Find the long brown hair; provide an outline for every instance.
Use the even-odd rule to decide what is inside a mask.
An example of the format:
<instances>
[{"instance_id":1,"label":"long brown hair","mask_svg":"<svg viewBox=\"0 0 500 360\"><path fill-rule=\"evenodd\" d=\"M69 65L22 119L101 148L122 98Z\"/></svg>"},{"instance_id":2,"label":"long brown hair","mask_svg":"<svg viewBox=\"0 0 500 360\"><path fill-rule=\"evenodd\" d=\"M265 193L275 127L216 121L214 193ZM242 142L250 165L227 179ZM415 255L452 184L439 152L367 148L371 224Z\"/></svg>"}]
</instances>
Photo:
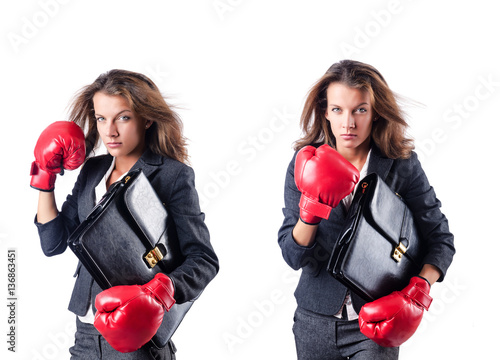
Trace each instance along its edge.
<instances>
[{"instance_id":1,"label":"long brown hair","mask_svg":"<svg viewBox=\"0 0 500 360\"><path fill-rule=\"evenodd\" d=\"M338 82L350 87L365 91L370 95L375 120L372 126L371 139L381 151L383 155L393 159L400 158L408 158L414 147L412 139L406 137L406 132L408 125L398 104L396 96L388 86L384 78L373 66L352 60L343 60L332 65L322 77L311 88L306 99L300 122L303 134L302 138L295 142L293 149L297 150L307 145L321 143L325 143L335 147L336 142L329 123L325 116L327 105L326 90L331 83Z\"/></svg>"},{"instance_id":2,"label":"long brown hair","mask_svg":"<svg viewBox=\"0 0 500 360\"><path fill-rule=\"evenodd\" d=\"M108 95L120 95L127 99L134 113L140 118L153 123L146 132L146 146L153 152L163 156L167 156L187 164L188 158L186 140L182 132L183 126L180 118L166 102L157 86L145 75L125 70L118 70L114 69L102 74L91 84L82 88L76 95L70 107L70 120L79 125L82 129L86 129L86 140L87 158L97 149L99 137L94 112L93 97L96 92L102 92Z\"/></svg>"}]
</instances>

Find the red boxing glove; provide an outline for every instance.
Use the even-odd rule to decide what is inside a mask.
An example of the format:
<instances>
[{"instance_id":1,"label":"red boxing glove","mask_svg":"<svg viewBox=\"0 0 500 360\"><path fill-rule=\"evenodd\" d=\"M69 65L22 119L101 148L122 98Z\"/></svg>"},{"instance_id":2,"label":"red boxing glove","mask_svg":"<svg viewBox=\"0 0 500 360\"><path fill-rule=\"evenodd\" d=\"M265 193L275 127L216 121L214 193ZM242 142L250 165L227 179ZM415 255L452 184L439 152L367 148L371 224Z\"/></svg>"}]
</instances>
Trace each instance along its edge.
<instances>
[{"instance_id":1,"label":"red boxing glove","mask_svg":"<svg viewBox=\"0 0 500 360\"><path fill-rule=\"evenodd\" d=\"M94 321L94 325L111 346L116 350L123 353L136 351L150 340L156 333L162 322L165 311L169 311L174 304L174 288L171 279L164 274L159 273L149 282L144 285L116 286L106 290L97 295L95 303L97 311Z\"/></svg>"},{"instance_id":2,"label":"red boxing glove","mask_svg":"<svg viewBox=\"0 0 500 360\"><path fill-rule=\"evenodd\" d=\"M59 121L51 124L42 132L36 144L34 152L35 160L32 164L30 174L32 176L30 186L36 189L44 191L53 191L57 174L62 172L63 169L72 170L77 168L85 161L85 137L81 128L73 122L67 121Z\"/></svg>"},{"instance_id":3,"label":"red boxing glove","mask_svg":"<svg viewBox=\"0 0 500 360\"><path fill-rule=\"evenodd\" d=\"M399 346L409 339L416 331L422 319L424 310L428 310L433 298L429 296L430 288L430 284L424 279L420 277L412 277L408 286L401 291L396 291L388 295L369 303L365 304L362 308L359 315L359 323L361 332L366 336L378 344L385 347L395 347Z\"/></svg>"},{"instance_id":4,"label":"red boxing glove","mask_svg":"<svg viewBox=\"0 0 500 360\"><path fill-rule=\"evenodd\" d=\"M302 194L299 205L300 209L300 217L303 222L310 224L318 224L322 219L328 219L331 209L337 206L342 199L352 192L359 179L359 171L348 161L335 150L326 144L316 148L312 146L307 146L301 149L297 155L295 162L294 178L298 189Z\"/></svg>"}]
</instances>

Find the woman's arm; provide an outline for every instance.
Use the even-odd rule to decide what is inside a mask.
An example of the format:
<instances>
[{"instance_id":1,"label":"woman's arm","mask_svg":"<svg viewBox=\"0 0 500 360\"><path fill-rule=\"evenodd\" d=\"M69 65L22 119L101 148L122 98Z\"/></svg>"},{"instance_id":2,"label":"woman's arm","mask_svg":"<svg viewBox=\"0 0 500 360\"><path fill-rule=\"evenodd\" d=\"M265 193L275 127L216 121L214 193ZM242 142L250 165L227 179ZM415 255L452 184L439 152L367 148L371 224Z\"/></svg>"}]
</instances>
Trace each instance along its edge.
<instances>
[{"instance_id":1,"label":"woman's arm","mask_svg":"<svg viewBox=\"0 0 500 360\"><path fill-rule=\"evenodd\" d=\"M453 234L449 230L448 221L445 215L441 211L441 203L437 198L434 189L430 184L424 171L415 153L411 156L411 176L408 177L409 181L409 185L406 191L402 195L411 211L422 237L425 241L426 247L426 252L422 262L423 266L421 275L432 283L437 274L439 275L435 281L442 281L446 274L446 272L452 261L455 251Z\"/></svg>"},{"instance_id":2,"label":"woman's arm","mask_svg":"<svg viewBox=\"0 0 500 360\"><path fill-rule=\"evenodd\" d=\"M54 192L46 192L40 191L36 216L35 221L39 234L42 250L46 256L51 256L63 253L67 247L67 240L72 231L79 225L78 206L80 190L85 186L88 169L88 162L81 170L76 182L70 195L68 195L59 212L56 204Z\"/></svg>"},{"instance_id":3,"label":"woman's arm","mask_svg":"<svg viewBox=\"0 0 500 360\"><path fill-rule=\"evenodd\" d=\"M316 241L315 241L318 225L310 225L306 224L300 220L298 205L300 201L301 194L295 183L294 176L295 155L288 166L285 180L284 193L284 200L285 206L283 209L284 219L278 234L278 243L282 251L283 258L292 269L297 270L301 268L304 264L306 259L313 257Z\"/></svg>"},{"instance_id":4,"label":"woman's arm","mask_svg":"<svg viewBox=\"0 0 500 360\"><path fill-rule=\"evenodd\" d=\"M429 264L425 264L422 269L419 275L420 276L424 278L432 285L441 277L441 273L437 267L433 265Z\"/></svg>"},{"instance_id":5,"label":"woman's arm","mask_svg":"<svg viewBox=\"0 0 500 360\"><path fill-rule=\"evenodd\" d=\"M39 224L44 224L52 220L57 217L58 211L56 204L55 198L54 191L49 192L41 191L39 193L39 197L37 211L37 220Z\"/></svg>"},{"instance_id":6,"label":"woman's arm","mask_svg":"<svg viewBox=\"0 0 500 360\"><path fill-rule=\"evenodd\" d=\"M192 300L198 296L215 276L219 269L218 259L211 244L209 232L204 220L205 216L200 209L198 197L195 186L193 169L187 166L183 166L176 178L168 198L166 193L158 193L167 206L167 211L174 221L177 231L180 249L185 258L184 262L168 275L174 284L175 290L175 300L180 303Z\"/></svg>"},{"instance_id":7,"label":"woman's arm","mask_svg":"<svg viewBox=\"0 0 500 360\"><path fill-rule=\"evenodd\" d=\"M296 224L292 231L292 236L296 243L301 246L308 247L312 246L314 243L318 227L318 224L313 225L307 224L303 222L299 219Z\"/></svg>"}]
</instances>

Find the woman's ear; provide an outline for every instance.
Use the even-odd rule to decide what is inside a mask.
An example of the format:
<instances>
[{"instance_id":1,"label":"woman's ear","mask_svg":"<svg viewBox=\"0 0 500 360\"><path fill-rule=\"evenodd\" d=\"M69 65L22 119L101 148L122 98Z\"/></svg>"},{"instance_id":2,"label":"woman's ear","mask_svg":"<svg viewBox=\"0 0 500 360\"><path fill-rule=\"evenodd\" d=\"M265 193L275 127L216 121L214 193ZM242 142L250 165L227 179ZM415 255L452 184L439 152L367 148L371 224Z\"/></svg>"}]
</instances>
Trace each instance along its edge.
<instances>
[{"instance_id":1,"label":"woman's ear","mask_svg":"<svg viewBox=\"0 0 500 360\"><path fill-rule=\"evenodd\" d=\"M147 120L145 126L146 130L147 129L152 125L152 121L151 120Z\"/></svg>"},{"instance_id":2,"label":"woman's ear","mask_svg":"<svg viewBox=\"0 0 500 360\"><path fill-rule=\"evenodd\" d=\"M330 121L328 113L328 109L326 109L324 115L327 121L328 119L329 123Z\"/></svg>"}]
</instances>

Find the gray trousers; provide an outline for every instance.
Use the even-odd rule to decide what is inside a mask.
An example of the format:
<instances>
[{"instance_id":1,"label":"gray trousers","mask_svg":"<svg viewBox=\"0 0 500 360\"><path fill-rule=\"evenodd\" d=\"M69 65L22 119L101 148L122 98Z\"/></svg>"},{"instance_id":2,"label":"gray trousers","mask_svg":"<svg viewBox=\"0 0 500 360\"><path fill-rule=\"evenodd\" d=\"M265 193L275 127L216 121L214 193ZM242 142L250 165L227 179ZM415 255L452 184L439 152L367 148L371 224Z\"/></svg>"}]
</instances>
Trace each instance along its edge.
<instances>
[{"instance_id":1,"label":"gray trousers","mask_svg":"<svg viewBox=\"0 0 500 360\"><path fill-rule=\"evenodd\" d=\"M69 349L71 356L70 360L147 360L175 360L176 347L171 340L163 349L150 348L147 344L137 351L129 353L122 353L113 349L92 324L84 323L77 318L77 330L75 334L75 345Z\"/></svg>"},{"instance_id":2,"label":"gray trousers","mask_svg":"<svg viewBox=\"0 0 500 360\"><path fill-rule=\"evenodd\" d=\"M399 348L389 348L380 346L368 338L360 332L358 320L347 321L347 320L315 313L299 307L295 312L293 330L295 336L295 340L298 360L375 360L379 359L388 360L394 360L398 359L399 353Z\"/></svg>"}]
</instances>

